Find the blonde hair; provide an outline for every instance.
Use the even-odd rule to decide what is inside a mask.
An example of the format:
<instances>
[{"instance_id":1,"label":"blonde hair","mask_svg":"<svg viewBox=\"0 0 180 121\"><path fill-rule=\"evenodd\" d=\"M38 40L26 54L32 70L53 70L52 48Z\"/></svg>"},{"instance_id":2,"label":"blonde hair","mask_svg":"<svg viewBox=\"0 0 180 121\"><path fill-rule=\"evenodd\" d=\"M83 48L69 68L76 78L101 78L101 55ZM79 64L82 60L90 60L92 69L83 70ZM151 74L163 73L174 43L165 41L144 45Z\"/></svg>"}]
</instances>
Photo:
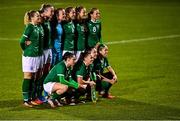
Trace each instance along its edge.
<instances>
[{"instance_id":1,"label":"blonde hair","mask_svg":"<svg viewBox=\"0 0 180 121\"><path fill-rule=\"evenodd\" d=\"M27 12L26 11L24 18L24 24L26 25L30 23L31 22L31 18L34 17L37 12L38 11L31 10Z\"/></svg>"},{"instance_id":2,"label":"blonde hair","mask_svg":"<svg viewBox=\"0 0 180 121\"><path fill-rule=\"evenodd\" d=\"M42 4L40 9L40 13L44 13L47 9L48 8L54 7L52 5L48 4Z\"/></svg>"}]
</instances>

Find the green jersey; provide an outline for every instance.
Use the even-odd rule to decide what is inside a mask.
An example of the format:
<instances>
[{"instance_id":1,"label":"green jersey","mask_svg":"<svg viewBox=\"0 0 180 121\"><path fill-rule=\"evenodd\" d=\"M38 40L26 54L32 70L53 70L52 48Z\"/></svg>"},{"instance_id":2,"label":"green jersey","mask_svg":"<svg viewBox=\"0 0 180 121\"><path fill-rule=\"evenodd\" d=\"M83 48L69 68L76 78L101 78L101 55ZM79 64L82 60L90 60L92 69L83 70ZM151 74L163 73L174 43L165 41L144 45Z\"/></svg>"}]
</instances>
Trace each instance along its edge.
<instances>
[{"instance_id":1,"label":"green jersey","mask_svg":"<svg viewBox=\"0 0 180 121\"><path fill-rule=\"evenodd\" d=\"M44 23L42 25L42 26L44 30L44 36L43 49L45 50L51 48L52 48L52 44L51 35L51 29L50 22L48 20L44 21Z\"/></svg>"},{"instance_id":2,"label":"green jersey","mask_svg":"<svg viewBox=\"0 0 180 121\"><path fill-rule=\"evenodd\" d=\"M63 50L72 51L74 51L74 43L75 31L75 27L73 22L69 22L63 25L63 31L64 29L63 33L64 31L63 35L64 33L63 37L64 35L64 41L63 39L64 45L63 46Z\"/></svg>"},{"instance_id":3,"label":"green jersey","mask_svg":"<svg viewBox=\"0 0 180 121\"><path fill-rule=\"evenodd\" d=\"M72 69L71 68L67 68L64 61L61 61L61 62L54 66L51 70L47 76L44 81L44 85L45 84L49 82L60 82L61 83L59 78L60 76L64 76L64 79L68 81L71 80L71 73Z\"/></svg>"},{"instance_id":4,"label":"green jersey","mask_svg":"<svg viewBox=\"0 0 180 121\"><path fill-rule=\"evenodd\" d=\"M90 79L90 69L91 71L90 66L86 66L84 62L82 60L80 63L80 61L76 63L73 69L73 79L77 81L77 77L82 77L83 79L83 80L87 81L88 79L89 77Z\"/></svg>"},{"instance_id":5,"label":"green jersey","mask_svg":"<svg viewBox=\"0 0 180 121\"><path fill-rule=\"evenodd\" d=\"M101 58L103 59L97 58L98 59L94 60L94 65L93 70L98 73L102 74L104 72L105 68L108 68L110 66L107 58Z\"/></svg>"},{"instance_id":6,"label":"green jersey","mask_svg":"<svg viewBox=\"0 0 180 121\"><path fill-rule=\"evenodd\" d=\"M96 46L97 43L101 41L101 22L97 20L98 21L94 22L90 20L88 23L88 45L89 47L93 47Z\"/></svg>"},{"instance_id":7,"label":"green jersey","mask_svg":"<svg viewBox=\"0 0 180 121\"><path fill-rule=\"evenodd\" d=\"M94 65L94 64L93 62L90 66L90 76L91 80L96 81L96 74L94 70L93 71Z\"/></svg>"},{"instance_id":8,"label":"green jersey","mask_svg":"<svg viewBox=\"0 0 180 121\"><path fill-rule=\"evenodd\" d=\"M35 57L39 56L39 49L40 45L38 44L40 44L39 39L40 41L39 30L37 26L38 25L34 25L30 23L31 24L26 25L25 30L22 37L21 36L20 43L21 47L23 51L23 55L26 56L31 57ZM26 42L27 41L31 41L31 44L30 45L26 45L25 41Z\"/></svg>"},{"instance_id":9,"label":"green jersey","mask_svg":"<svg viewBox=\"0 0 180 121\"><path fill-rule=\"evenodd\" d=\"M43 49L44 35L44 30L42 26L40 25L38 25L39 33L39 40L40 38L39 43L40 43L39 46L39 55L42 55L43 53Z\"/></svg>"},{"instance_id":10,"label":"green jersey","mask_svg":"<svg viewBox=\"0 0 180 121\"><path fill-rule=\"evenodd\" d=\"M76 25L77 37L77 51L81 51L85 50L86 36L85 28L85 24L81 23L77 23Z\"/></svg>"}]
</instances>

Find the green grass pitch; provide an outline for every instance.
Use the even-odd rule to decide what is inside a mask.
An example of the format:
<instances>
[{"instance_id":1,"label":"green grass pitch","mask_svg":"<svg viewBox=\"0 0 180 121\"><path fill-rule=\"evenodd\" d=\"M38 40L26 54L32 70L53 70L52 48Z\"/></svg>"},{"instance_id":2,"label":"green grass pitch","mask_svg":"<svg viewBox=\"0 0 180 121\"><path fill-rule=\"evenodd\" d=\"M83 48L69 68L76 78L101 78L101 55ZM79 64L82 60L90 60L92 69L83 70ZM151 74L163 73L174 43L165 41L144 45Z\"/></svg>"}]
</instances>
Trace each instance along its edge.
<instances>
[{"instance_id":1,"label":"green grass pitch","mask_svg":"<svg viewBox=\"0 0 180 121\"><path fill-rule=\"evenodd\" d=\"M44 119L48 120L73 119L81 120L96 119L103 120L118 119L165 119L169 120L173 119L180 120L180 35L180 1L176 0L94 0L90 1L86 0L78 0L76 1L70 0L11 0L0 0L0 119L7 119L28 120L33 119L40 120ZM42 3L50 3L57 7L62 7L82 5L86 7L88 10L92 7L97 7L100 9L102 18L102 34L104 42L117 42L116 44L108 44L109 48L109 59L110 63L114 68L118 76L118 83L112 87L111 92L112 94L117 96L117 99L110 100L100 99L96 104L90 103L74 106L66 106L54 109L50 109L47 105L41 106L34 108L26 108L22 106L22 99L21 88L23 76L21 64L21 51L18 40L20 37L24 29L23 20L24 15L27 10L37 10ZM129 41L124 43L118 41L122 41L122 40ZM145 38L153 38L154 39L147 39ZM138 41L131 41L135 39Z\"/></svg>"}]
</instances>

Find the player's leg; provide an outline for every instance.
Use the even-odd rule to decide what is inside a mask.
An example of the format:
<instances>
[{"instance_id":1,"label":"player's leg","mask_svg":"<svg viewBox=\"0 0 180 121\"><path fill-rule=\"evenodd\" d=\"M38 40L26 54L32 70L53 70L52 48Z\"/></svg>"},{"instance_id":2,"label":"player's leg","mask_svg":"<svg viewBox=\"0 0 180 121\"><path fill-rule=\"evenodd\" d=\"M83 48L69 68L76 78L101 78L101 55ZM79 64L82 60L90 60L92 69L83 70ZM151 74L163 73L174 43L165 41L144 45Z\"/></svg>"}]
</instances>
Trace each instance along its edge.
<instances>
[{"instance_id":1,"label":"player's leg","mask_svg":"<svg viewBox=\"0 0 180 121\"><path fill-rule=\"evenodd\" d=\"M36 70L34 65L33 64L35 60L35 58L33 57L28 57L22 56L22 65L24 74L24 78L22 86L22 91L23 95L24 105L28 107L32 107L32 104L30 103L32 96L31 97L32 91L32 85L34 81L34 76L35 70Z\"/></svg>"},{"instance_id":2,"label":"player's leg","mask_svg":"<svg viewBox=\"0 0 180 121\"><path fill-rule=\"evenodd\" d=\"M32 99L31 103L35 105L38 105L44 103L37 98L40 96L40 90L39 89L41 85L40 84L41 70L41 60L39 56L38 57L34 57L34 60L33 65L35 74L34 75L34 82L32 86L33 88L32 87L33 90L32 95Z\"/></svg>"},{"instance_id":3,"label":"player's leg","mask_svg":"<svg viewBox=\"0 0 180 121\"><path fill-rule=\"evenodd\" d=\"M68 88L68 86L66 86L66 85L54 82L49 82L49 83L42 85L44 86L44 90L50 95L54 94L52 93L56 94L57 97L66 92ZM48 101L48 102L50 105L50 106L54 108L55 107L56 107L54 103L54 100L53 100L49 98Z\"/></svg>"},{"instance_id":4,"label":"player's leg","mask_svg":"<svg viewBox=\"0 0 180 121\"><path fill-rule=\"evenodd\" d=\"M115 97L115 96L110 95L109 91L112 85L111 83L107 82L102 80L101 84L102 86L103 91L104 89L104 95L103 93L102 97L111 99ZM113 77L113 75L109 72L105 73L102 74L102 75L107 78L110 79L114 78Z\"/></svg>"},{"instance_id":5,"label":"player's leg","mask_svg":"<svg viewBox=\"0 0 180 121\"><path fill-rule=\"evenodd\" d=\"M51 62L49 54L49 50L47 49L48 50L44 50L43 53L43 64L44 62L43 69L43 74L41 78L41 81L44 82L44 80L49 72L50 68L50 60ZM44 90L44 94L45 100L48 96L48 93Z\"/></svg>"},{"instance_id":6,"label":"player's leg","mask_svg":"<svg viewBox=\"0 0 180 121\"><path fill-rule=\"evenodd\" d=\"M34 75L30 72L24 72L24 78L22 86L22 91L23 95L24 105L28 107L32 107L34 106L30 103L31 97L31 89L30 91L32 81L33 81L32 75Z\"/></svg>"}]
</instances>

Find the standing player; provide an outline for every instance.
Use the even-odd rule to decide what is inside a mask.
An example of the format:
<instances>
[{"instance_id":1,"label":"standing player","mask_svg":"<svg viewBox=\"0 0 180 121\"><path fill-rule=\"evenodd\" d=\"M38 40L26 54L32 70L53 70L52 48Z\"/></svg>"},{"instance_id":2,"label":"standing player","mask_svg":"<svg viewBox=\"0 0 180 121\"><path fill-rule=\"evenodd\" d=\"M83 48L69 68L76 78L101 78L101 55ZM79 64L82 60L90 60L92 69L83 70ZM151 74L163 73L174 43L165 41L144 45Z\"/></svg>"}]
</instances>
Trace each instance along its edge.
<instances>
[{"instance_id":1,"label":"standing player","mask_svg":"<svg viewBox=\"0 0 180 121\"><path fill-rule=\"evenodd\" d=\"M102 43L101 36L101 23L99 19L100 19L100 14L99 9L95 8L92 8L88 14L89 21L88 22L88 47L93 47L97 48L100 43Z\"/></svg>"},{"instance_id":2,"label":"standing player","mask_svg":"<svg viewBox=\"0 0 180 121\"><path fill-rule=\"evenodd\" d=\"M52 46L51 33L50 21L52 17L54 10L52 5L46 4L48 5L44 4L41 7L40 11L41 15L41 16L43 19L42 28L43 26L44 32L44 40L43 44L44 54L44 73L46 76L49 71L50 69L50 64L52 60L52 49L51 51Z\"/></svg>"},{"instance_id":3,"label":"standing player","mask_svg":"<svg viewBox=\"0 0 180 121\"><path fill-rule=\"evenodd\" d=\"M76 58L75 58L74 54L67 52L66 52L63 57L63 61L62 61L53 67L50 72L47 76L44 82L44 90L50 95L52 95L54 92L56 96L57 97L66 92L68 88L68 87L72 87L76 89L79 87L79 84L73 80L72 81L71 75L71 71L73 66L74 66ZM48 103L49 103L51 107L55 107L55 105L52 100L48 99Z\"/></svg>"},{"instance_id":4,"label":"standing player","mask_svg":"<svg viewBox=\"0 0 180 121\"><path fill-rule=\"evenodd\" d=\"M51 30L50 21L52 17L54 14L54 7L52 5L46 4L42 4L42 5L39 12L40 12L40 14L43 19L42 25L44 32L43 50L44 60L43 75L41 79L43 82L45 78L49 72L50 68L51 68L52 56L52 42L53 44L52 39ZM46 97L46 92L45 95Z\"/></svg>"},{"instance_id":5,"label":"standing player","mask_svg":"<svg viewBox=\"0 0 180 121\"><path fill-rule=\"evenodd\" d=\"M58 8L55 12L55 16L53 22L52 20L53 24L52 28L54 29L54 33L52 33L54 37L53 36L54 40L54 44L52 52L53 52L53 58L52 65L54 65L61 61L62 59L62 36L63 32L62 23L65 19L65 10L62 8Z\"/></svg>"},{"instance_id":6,"label":"standing player","mask_svg":"<svg viewBox=\"0 0 180 121\"><path fill-rule=\"evenodd\" d=\"M43 19L41 16L39 20L37 27L38 25L39 33L39 40L40 38L39 43L40 41L39 47L40 45L39 49L39 53L40 57L39 55L40 64L40 68L38 72L38 76L36 82L35 81L36 88L35 90L37 90L33 93L36 93L33 95L36 95L36 100L34 101L38 104L42 104L43 102L43 98L42 94L43 90L43 80L41 79L43 75L44 59L43 50L44 34L44 30L41 24L42 24L43 20Z\"/></svg>"},{"instance_id":7,"label":"standing player","mask_svg":"<svg viewBox=\"0 0 180 121\"><path fill-rule=\"evenodd\" d=\"M22 88L24 103L25 106L29 107L33 107L32 102L31 104L32 92L32 88L34 80L36 80L36 74L38 70L40 65L39 56L39 47L40 42L39 41L40 39L39 34L39 30L37 26L37 25L39 21L39 13L36 11L30 11L26 13L24 19L26 20L24 20L26 27L22 37L21 36L20 43L21 47L23 51L22 61L22 65L24 74L24 78Z\"/></svg>"},{"instance_id":8,"label":"standing player","mask_svg":"<svg viewBox=\"0 0 180 121\"><path fill-rule=\"evenodd\" d=\"M94 70L96 73L98 77L96 83L96 88L100 95L101 93L102 95L102 97L112 99L110 98L114 98L114 96L110 95L109 92L110 87L117 82L117 77L114 70L113 69L109 64L108 61L107 57L108 53L108 47L106 45L102 44L101 43L98 47L98 57L94 62ZM104 73L105 69L107 69L108 72Z\"/></svg>"},{"instance_id":9,"label":"standing player","mask_svg":"<svg viewBox=\"0 0 180 121\"><path fill-rule=\"evenodd\" d=\"M73 7L69 7L65 9L66 17L66 21L63 25L63 33L64 31L63 36L63 56L64 54L64 53L69 52L74 54L74 47L75 27L73 21L75 18L75 9Z\"/></svg>"},{"instance_id":10,"label":"standing player","mask_svg":"<svg viewBox=\"0 0 180 121\"><path fill-rule=\"evenodd\" d=\"M86 8L82 6L78 6L80 7L76 7L76 21L75 19L76 32L75 43L76 41L75 46L76 46L75 48L77 49L76 54L77 61L79 58L81 53L85 51L87 40L87 29L86 20L87 22Z\"/></svg>"}]
</instances>

